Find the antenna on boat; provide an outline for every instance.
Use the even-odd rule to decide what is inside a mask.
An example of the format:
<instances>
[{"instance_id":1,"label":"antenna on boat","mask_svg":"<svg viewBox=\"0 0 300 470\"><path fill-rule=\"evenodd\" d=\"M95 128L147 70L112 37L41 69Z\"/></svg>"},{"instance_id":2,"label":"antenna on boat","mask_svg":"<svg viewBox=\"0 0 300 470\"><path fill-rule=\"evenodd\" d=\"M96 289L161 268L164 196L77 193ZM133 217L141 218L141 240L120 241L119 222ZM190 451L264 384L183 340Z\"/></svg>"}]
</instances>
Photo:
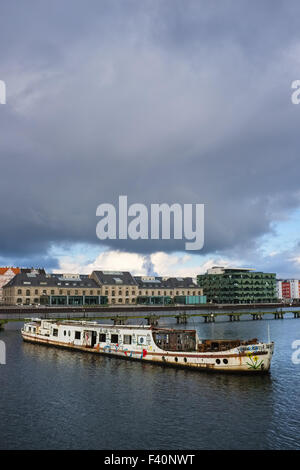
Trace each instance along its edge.
<instances>
[{"instance_id":1,"label":"antenna on boat","mask_svg":"<svg viewBox=\"0 0 300 470\"><path fill-rule=\"evenodd\" d=\"M270 326L268 322L268 341L269 345L271 341L270 338Z\"/></svg>"}]
</instances>

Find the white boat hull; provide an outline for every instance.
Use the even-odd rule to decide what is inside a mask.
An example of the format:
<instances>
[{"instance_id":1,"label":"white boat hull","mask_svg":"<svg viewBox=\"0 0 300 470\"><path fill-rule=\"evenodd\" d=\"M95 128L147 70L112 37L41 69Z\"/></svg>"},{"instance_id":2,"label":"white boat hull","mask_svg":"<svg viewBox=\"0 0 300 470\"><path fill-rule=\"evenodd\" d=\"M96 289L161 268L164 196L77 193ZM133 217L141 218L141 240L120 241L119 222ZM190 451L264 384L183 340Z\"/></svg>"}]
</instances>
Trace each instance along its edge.
<instances>
[{"instance_id":1,"label":"white boat hull","mask_svg":"<svg viewBox=\"0 0 300 470\"><path fill-rule=\"evenodd\" d=\"M269 372L275 343L257 343L234 348L224 351L209 352L189 351L170 351L159 348L153 339L151 327L131 326L120 326L102 325L89 322L74 322L56 323L39 320L40 324L35 321L29 324L25 324L22 333L23 340L28 342L105 355L131 360L137 360L159 364L192 369L223 372L260 373ZM134 344L126 344L121 340L127 335L133 337ZM108 338L112 339L112 335L118 336L119 341L113 344ZM99 340L101 332L108 337L104 343ZM77 341L75 331L82 333ZM53 338L53 333L56 329L57 336ZM93 334L95 338L95 344L92 344ZM49 326L48 331L45 325Z\"/></svg>"}]
</instances>

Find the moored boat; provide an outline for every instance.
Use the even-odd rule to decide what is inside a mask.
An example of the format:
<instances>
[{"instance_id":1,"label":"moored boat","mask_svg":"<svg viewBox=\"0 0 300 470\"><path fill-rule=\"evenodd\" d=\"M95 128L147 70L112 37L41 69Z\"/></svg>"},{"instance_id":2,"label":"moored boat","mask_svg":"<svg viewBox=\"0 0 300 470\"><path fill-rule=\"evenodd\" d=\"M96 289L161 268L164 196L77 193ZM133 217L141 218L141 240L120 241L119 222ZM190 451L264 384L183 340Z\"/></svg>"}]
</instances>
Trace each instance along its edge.
<instances>
[{"instance_id":1,"label":"moored boat","mask_svg":"<svg viewBox=\"0 0 300 470\"><path fill-rule=\"evenodd\" d=\"M263 343L255 339L246 341L240 340L215 339L205 340L199 338L195 330L188 330L163 328L146 325L106 325L91 321L61 320L63 321L36 319L26 321L21 331L23 340L34 343L50 345L100 354L105 354L118 357L189 368L200 370L235 372L265 373L269 371L274 348L274 342Z\"/></svg>"}]
</instances>

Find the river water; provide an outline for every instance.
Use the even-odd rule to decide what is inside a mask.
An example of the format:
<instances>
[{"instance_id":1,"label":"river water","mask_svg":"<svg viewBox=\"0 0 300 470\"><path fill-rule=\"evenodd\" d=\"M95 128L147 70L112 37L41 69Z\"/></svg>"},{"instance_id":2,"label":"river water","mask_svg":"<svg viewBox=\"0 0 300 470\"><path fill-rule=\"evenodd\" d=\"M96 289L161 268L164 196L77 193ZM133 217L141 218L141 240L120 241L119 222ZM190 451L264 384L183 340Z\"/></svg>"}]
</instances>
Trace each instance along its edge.
<instances>
[{"instance_id":1,"label":"river water","mask_svg":"<svg viewBox=\"0 0 300 470\"><path fill-rule=\"evenodd\" d=\"M271 340L275 341L275 349L270 374L261 376L229 375L176 369L42 346L23 343L20 334L21 323L9 323L0 334L0 340L4 341L6 348L6 365L0 365L0 449L62 449L149 450L154 449L177 450L228 449L300 449L300 365L291 359L300 357L292 346L293 342L300 339L300 319L293 319L292 315L282 320L274 320L272 316L259 321L244 319L238 322L229 322L228 318L220 319L215 323L204 324L202 319L196 319L188 324L187 328L196 328L201 338L257 338L267 341L269 324ZM165 325L176 327L172 320L165 320Z\"/></svg>"}]
</instances>

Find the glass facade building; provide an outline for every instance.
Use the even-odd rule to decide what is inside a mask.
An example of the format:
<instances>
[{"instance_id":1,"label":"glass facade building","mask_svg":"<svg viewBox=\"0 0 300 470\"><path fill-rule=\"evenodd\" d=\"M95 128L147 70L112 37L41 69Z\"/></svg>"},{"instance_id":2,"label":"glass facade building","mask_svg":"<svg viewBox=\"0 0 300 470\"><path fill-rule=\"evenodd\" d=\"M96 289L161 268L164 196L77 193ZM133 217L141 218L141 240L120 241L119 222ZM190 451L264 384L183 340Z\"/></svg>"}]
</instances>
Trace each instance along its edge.
<instances>
[{"instance_id":1,"label":"glass facade building","mask_svg":"<svg viewBox=\"0 0 300 470\"><path fill-rule=\"evenodd\" d=\"M253 271L249 269L229 268L212 268L205 274L196 276L199 287L203 288L203 293L207 298L207 302L222 304L228 304L275 303L278 301L276 291L276 273L266 273Z\"/></svg>"}]
</instances>

